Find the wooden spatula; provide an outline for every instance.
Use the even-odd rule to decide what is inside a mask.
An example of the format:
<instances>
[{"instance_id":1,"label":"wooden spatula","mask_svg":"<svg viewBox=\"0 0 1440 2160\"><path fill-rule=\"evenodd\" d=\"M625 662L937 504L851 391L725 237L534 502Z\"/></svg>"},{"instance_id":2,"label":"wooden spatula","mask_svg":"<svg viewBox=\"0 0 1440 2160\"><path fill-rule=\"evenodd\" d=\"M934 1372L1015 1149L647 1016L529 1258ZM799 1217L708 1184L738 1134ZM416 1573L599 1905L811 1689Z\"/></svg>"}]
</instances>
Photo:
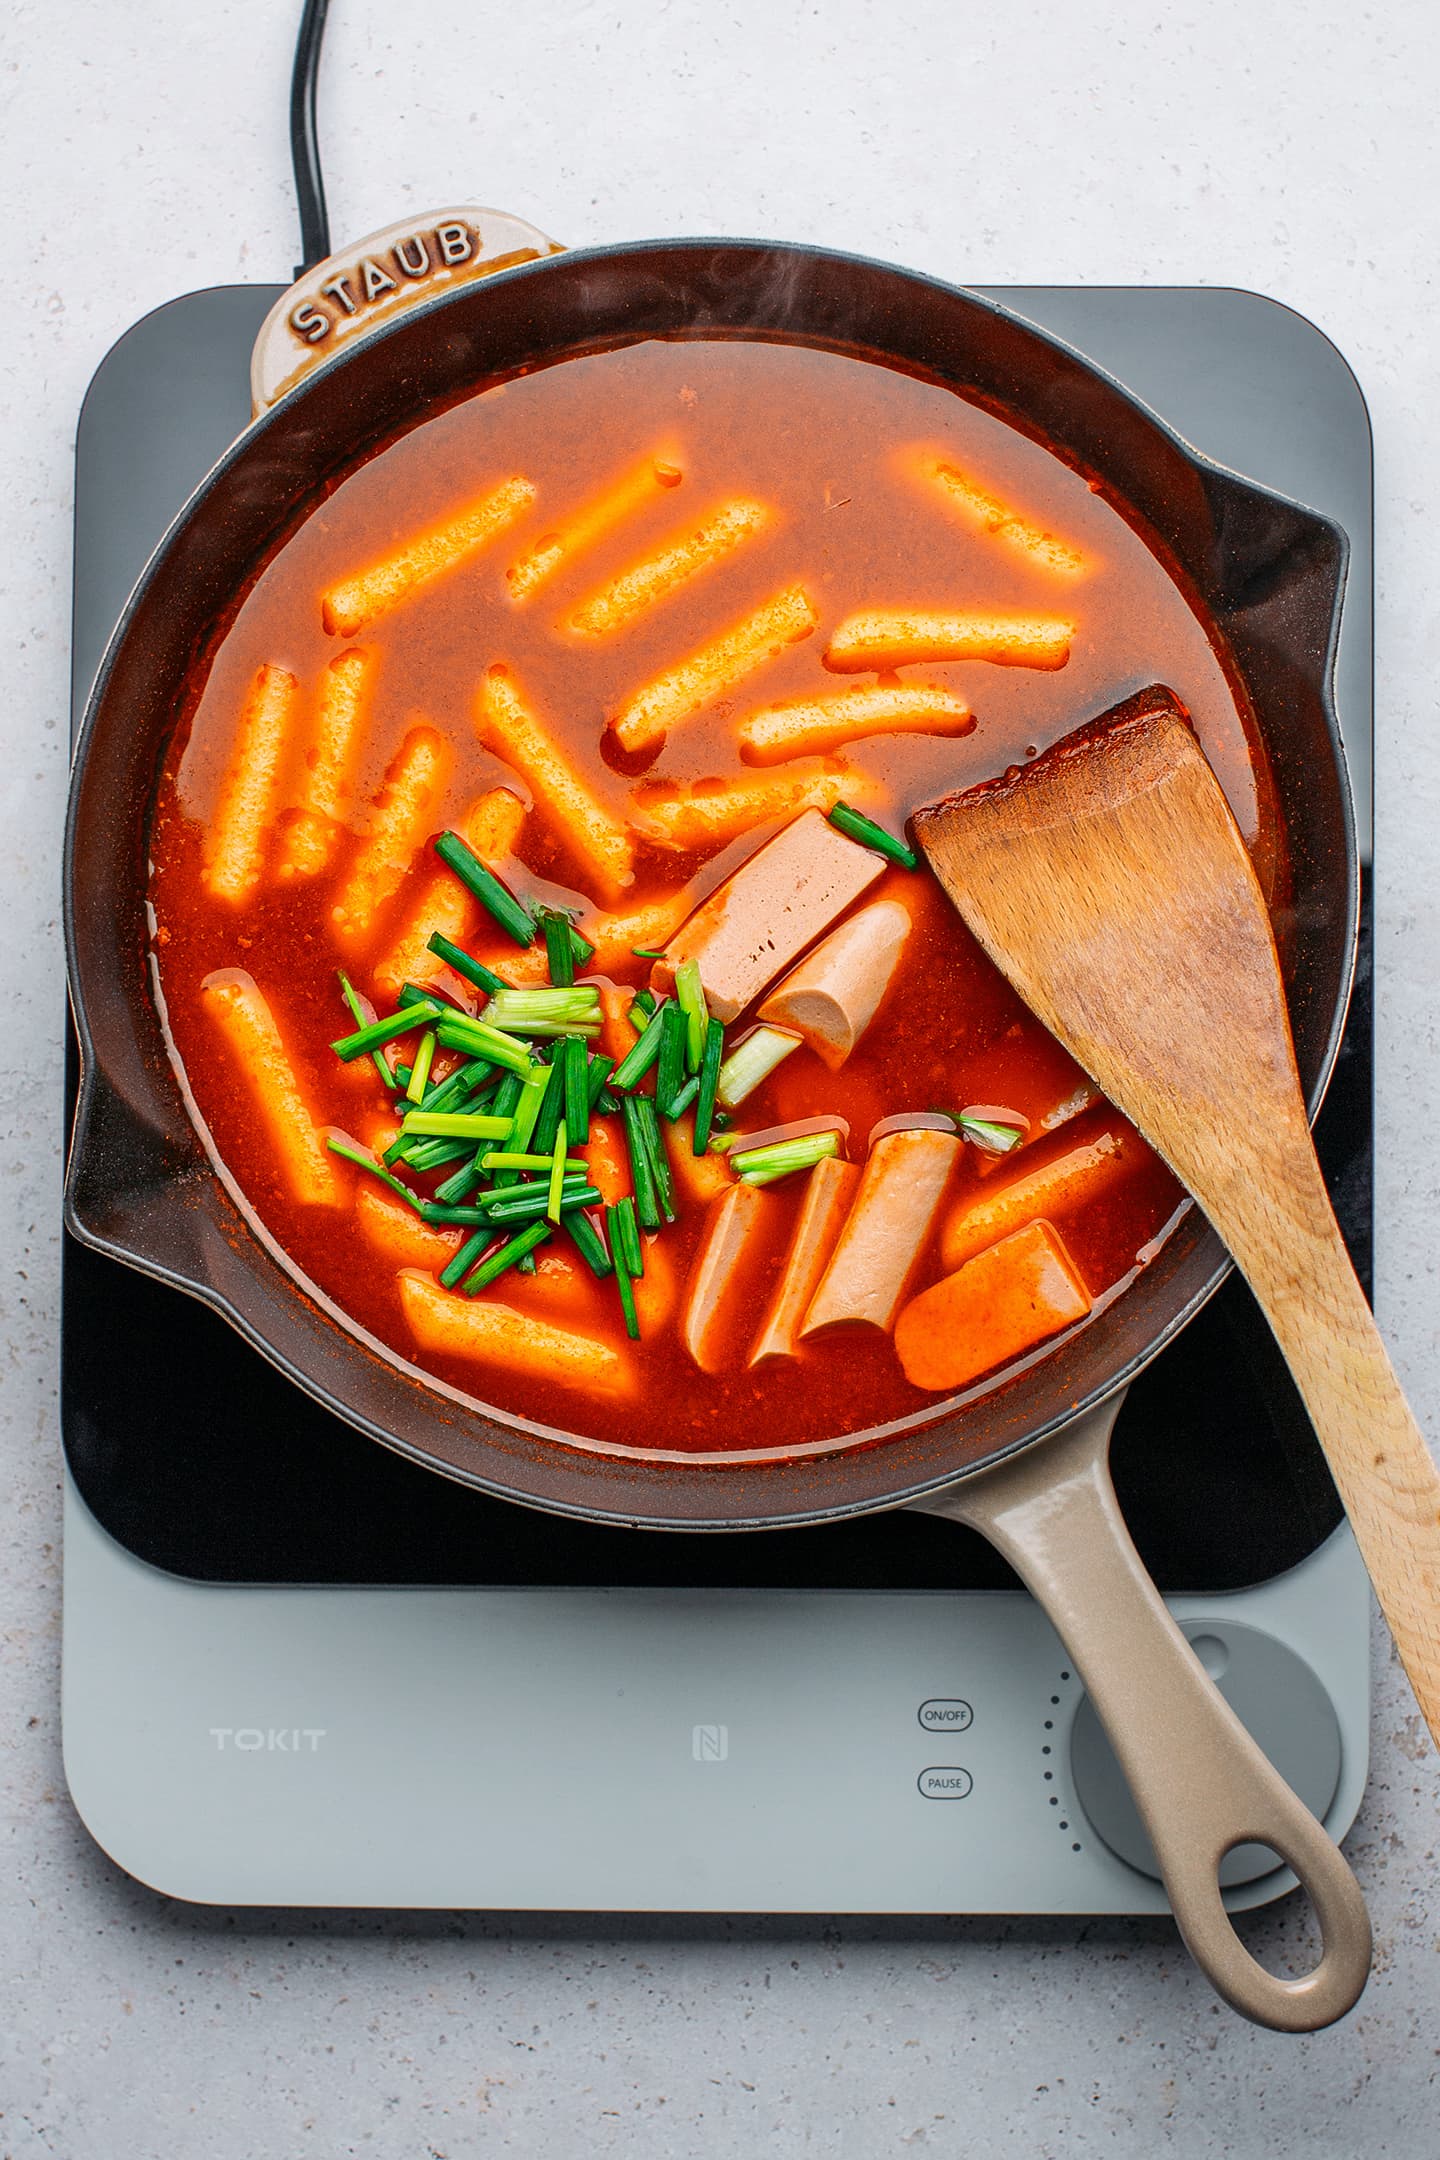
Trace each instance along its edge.
<instances>
[{"instance_id":1,"label":"wooden spatula","mask_svg":"<svg viewBox=\"0 0 1440 2160\"><path fill-rule=\"evenodd\" d=\"M1208 1215L1264 1309L1312 1419L1423 1715L1440 1742L1440 1477L1404 1398L1340 1237L1311 1140L1269 916L1238 827L1182 711L1167 692L1145 692L1009 775L920 810L914 827L937 876L974 935L1031 1008L1171 1166Z\"/></svg>"}]
</instances>

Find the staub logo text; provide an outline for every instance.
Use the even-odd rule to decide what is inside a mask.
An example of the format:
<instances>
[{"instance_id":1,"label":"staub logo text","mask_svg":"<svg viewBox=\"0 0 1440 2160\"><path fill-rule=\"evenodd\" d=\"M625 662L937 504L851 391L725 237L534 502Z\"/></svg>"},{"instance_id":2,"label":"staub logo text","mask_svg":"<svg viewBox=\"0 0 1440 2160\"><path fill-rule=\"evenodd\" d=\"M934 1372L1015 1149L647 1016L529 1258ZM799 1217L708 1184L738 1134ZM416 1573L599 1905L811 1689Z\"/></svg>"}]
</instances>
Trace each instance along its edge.
<instances>
[{"instance_id":1,"label":"staub logo text","mask_svg":"<svg viewBox=\"0 0 1440 2160\"><path fill-rule=\"evenodd\" d=\"M293 331L305 344L317 345L331 335L336 322L362 313L394 295L407 284L414 284L473 261L479 246L479 232L460 220L449 220L427 231L414 231L398 238L388 247L329 277L316 292L292 310L288 320ZM323 299L331 304L329 309L319 303Z\"/></svg>"},{"instance_id":2,"label":"staub logo text","mask_svg":"<svg viewBox=\"0 0 1440 2160\"><path fill-rule=\"evenodd\" d=\"M245 1728L208 1728L209 1735L215 1749L220 1752L283 1754L317 1753L327 1734L326 1728L249 1727Z\"/></svg>"}]
</instances>

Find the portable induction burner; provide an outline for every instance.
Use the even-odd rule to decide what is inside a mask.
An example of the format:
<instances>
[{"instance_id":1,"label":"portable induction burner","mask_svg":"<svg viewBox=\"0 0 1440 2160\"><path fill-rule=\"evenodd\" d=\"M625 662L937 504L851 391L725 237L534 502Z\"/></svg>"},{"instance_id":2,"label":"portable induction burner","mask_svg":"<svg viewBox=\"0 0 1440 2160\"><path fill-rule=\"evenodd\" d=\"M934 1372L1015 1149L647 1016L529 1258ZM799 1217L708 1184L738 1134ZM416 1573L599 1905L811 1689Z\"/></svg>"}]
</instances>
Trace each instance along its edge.
<instances>
[{"instance_id":1,"label":"portable induction burner","mask_svg":"<svg viewBox=\"0 0 1440 2160\"><path fill-rule=\"evenodd\" d=\"M1168 1909L1146 1839L1059 1639L989 1546L955 1526L905 1511L822 1529L709 1536L598 1529L485 1498L390 1455L302 1396L207 1309L66 1239L62 1317L66 1477L64 1718L66 1771L81 1818L116 1861L147 1884L186 1899L238 1903L680 1910L1157 1912ZM1367 1770L1369 1588L1305 1415L1249 1293L1234 1279L1133 1387L1116 1429L1116 1485L1141 1551L1202 1659L1272 1759L1338 1838L1355 1818ZM1344 360L1313 326L1269 300L1236 290L1002 289L992 295L1109 367L1211 456L1340 520L1354 545L1337 686L1363 836L1371 830L1371 447L1364 403ZM94 376L78 431L73 688L76 719L130 586L176 509L247 420L249 348L280 287L235 286L188 294L123 336ZM1368 907L1359 986L1319 1131L1326 1168L1356 1264L1368 1280L1371 1221L1371 1045ZM1233 1906L1258 1905L1294 1885L1263 1848L1244 1847L1224 1864Z\"/></svg>"}]
</instances>

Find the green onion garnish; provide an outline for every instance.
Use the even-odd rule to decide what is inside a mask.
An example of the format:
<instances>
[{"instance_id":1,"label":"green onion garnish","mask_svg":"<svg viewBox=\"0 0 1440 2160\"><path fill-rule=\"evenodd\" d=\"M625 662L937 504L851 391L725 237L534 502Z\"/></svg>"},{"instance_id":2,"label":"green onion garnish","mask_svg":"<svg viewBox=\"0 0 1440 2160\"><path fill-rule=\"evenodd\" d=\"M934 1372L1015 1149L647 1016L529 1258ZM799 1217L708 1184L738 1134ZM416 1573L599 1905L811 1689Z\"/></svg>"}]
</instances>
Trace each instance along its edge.
<instances>
[{"instance_id":1,"label":"green onion garnish","mask_svg":"<svg viewBox=\"0 0 1440 2160\"><path fill-rule=\"evenodd\" d=\"M406 1099L418 1106L423 1102L436 1047L437 1039L433 1031L427 1031L420 1043L405 1089Z\"/></svg>"},{"instance_id":2,"label":"green onion garnish","mask_svg":"<svg viewBox=\"0 0 1440 2160\"><path fill-rule=\"evenodd\" d=\"M549 1065L537 1068L544 1076L544 1086L530 1143L533 1152L552 1155L561 1118L564 1114L565 1073L562 1055L557 1050Z\"/></svg>"},{"instance_id":3,"label":"green onion garnish","mask_svg":"<svg viewBox=\"0 0 1440 2160\"><path fill-rule=\"evenodd\" d=\"M883 855L888 859L910 870L918 868L918 856L903 840L894 836L863 814L843 802L837 802L827 814L830 822L845 835Z\"/></svg>"},{"instance_id":4,"label":"green onion garnish","mask_svg":"<svg viewBox=\"0 0 1440 2160\"><path fill-rule=\"evenodd\" d=\"M607 1210L607 1220L615 1262L615 1278L627 1335L632 1340L639 1340L640 1332L632 1285L632 1279L644 1272L633 1202L628 1198Z\"/></svg>"},{"instance_id":5,"label":"green onion garnish","mask_svg":"<svg viewBox=\"0 0 1440 2160\"><path fill-rule=\"evenodd\" d=\"M479 1159L480 1167L485 1170L510 1169L532 1172L543 1172L548 1176L553 1166L554 1156L542 1155L507 1150L482 1153Z\"/></svg>"},{"instance_id":6,"label":"green onion garnish","mask_svg":"<svg viewBox=\"0 0 1440 2160\"><path fill-rule=\"evenodd\" d=\"M503 1223L531 1220L547 1215L549 1210L549 1193L544 1183L512 1190L485 1211L489 1221ZM601 1194L584 1180L576 1182L565 1180L559 1198L559 1206L562 1213L578 1208L586 1208L601 1204Z\"/></svg>"},{"instance_id":7,"label":"green onion garnish","mask_svg":"<svg viewBox=\"0 0 1440 2160\"><path fill-rule=\"evenodd\" d=\"M658 1057L661 1047L667 1003L661 1003L654 1008L639 1039L612 1073L609 1084L613 1090L623 1093L635 1087Z\"/></svg>"},{"instance_id":8,"label":"green onion garnish","mask_svg":"<svg viewBox=\"0 0 1440 2160\"><path fill-rule=\"evenodd\" d=\"M589 1053L586 1068L586 1083L587 1103L591 1110L595 1109L599 1098L605 1090L605 1083L613 1067L614 1060L605 1055Z\"/></svg>"},{"instance_id":9,"label":"green onion garnish","mask_svg":"<svg viewBox=\"0 0 1440 2160\"><path fill-rule=\"evenodd\" d=\"M482 1179L483 1173L478 1161L473 1157L435 1189L435 1201L443 1206L460 1204Z\"/></svg>"},{"instance_id":10,"label":"green onion garnish","mask_svg":"<svg viewBox=\"0 0 1440 2160\"><path fill-rule=\"evenodd\" d=\"M332 1137L327 1135L326 1145L329 1150L379 1179L418 1213L423 1214L425 1204L398 1179L385 1169L372 1155L349 1142Z\"/></svg>"},{"instance_id":11,"label":"green onion garnish","mask_svg":"<svg viewBox=\"0 0 1440 2160\"><path fill-rule=\"evenodd\" d=\"M644 1254L636 1219L634 1198L627 1196L606 1212L612 1220L612 1244L618 1259L632 1279L638 1279L644 1275Z\"/></svg>"},{"instance_id":12,"label":"green onion garnish","mask_svg":"<svg viewBox=\"0 0 1440 2160\"><path fill-rule=\"evenodd\" d=\"M407 1112L402 1122L402 1133L449 1139L468 1139L474 1141L508 1138L513 1128L513 1119L483 1113L465 1112L431 1112L418 1110Z\"/></svg>"},{"instance_id":13,"label":"green onion garnish","mask_svg":"<svg viewBox=\"0 0 1440 2160\"><path fill-rule=\"evenodd\" d=\"M551 1226L543 1221L531 1225L511 1238L471 1273L461 1286L465 1295L472 1296L495 1280L511 1266L522 1260L551 1235Z\"/></svg>"},{"instance_id":14,"label":"green onion garnish","mask_svg":"<svg viewBox=\"0 0 1440 2160\"><path fill-rule=\"evenodd\" d=\"M662 950L646 948L629 948L634 956L654 961L662 960L665 956Z\"/></svg>"},{"instance_id":15,"label":"green onion garnish","mask_svg":"<svg viewBox=\"0 0 1440 2160\"><path fill-rule=\"evenodd\" d=\"M825 1158L837 1155L840 1149L840 1136L837 1130L831 1129L760 1147L731 1152L729 1160L739 1175L751 1184L767 1184L797 1170L810 1168Z\"/></svg>"},{"instance_id":16,"label":"green onion garnish","mask_svg":"<svg viewBox=\"0 0 1440 2160\"><path fill-rule=\"evenodd\" d=\"M659 1117L654 1103L649 1097L637 1097L636 1102L654 1179L658 1204L667 1222L673 1223L676 1219L674 1203L673 1178Z\"/></svg>"},{"instance_id":17,"label":"green onion garnish","mask_svg":"<svg viewBox=\"0 0 1440 2160\"><path fill-rule=\"evenodd\" d=\"M559 1223L567 1157L567 1127L563 1117L558 1128L555 1152L549 1178L546 1213L552 1221Z\"/></svg>"},{"instance_id":18,"label":"green onion garnish","mask_svg":"<svg viewBox=\"0 0 1440 2160\"><path fill-rule=\"evenodd\" d=\"M759 1026L743 1039L721 1066L717 1080L716 1092L718 1101L728 1108L734 1108L751 1094L785 1058L801 1045L799 1035L768 1026Z\"/></svg>"},{"instance_id":19,"label":"green onion garnish","mask_svg":"<svg viewBox=\"0 0 1440 2160\"><path fill-rule=\"evenodd\" d=\"M447 1079L432 1086L419 1106L428 1110L442 1110L453 1107L466 1098L474 1095L487 1081L492 1082L499 1079L498 1069L487 1060L474 1059L457 1068Z\"/></svg>"},{"instance_id":20,"label":"green onion garnish","mask_svg":"<svg viewBox=\"0 0 1440 2160\"><path fill-rule=\"evenodd\" d=\"M442 959L456 973L476 987L492 994L507 986L501 977L439 932L431 933L427 943L428 949Z\"/></svg>"},{"instance_id":21,"label":"green onion garnish","mask_svg":"<svg viewBox=\"0 0 1440 2160\"><path fill-rule=\"evenodd\" d=\"M648 1229L659 1229L661 1218L654 1173L640 1111L640 1099L630 1095L621 1096L621 1111L634 1191L635 1205L640 1223Z\"/></svg>"},{"instance_id":22,"label":"green onion garnish","mask_svg":"<svg viewBox=\"0 0 1440 2160\"><path fill-rule=\"evenodd\" d=\"M687 1024L686 1016L678 1003L672 1002L663 1007L659 1016L661 1027L660 1047L656 1067L655 1101L667 1117L674 1116L671 1106L684 1080Z\"/></svg>"},{"instance_id":23,"label":"green onion garnish","mask_svg":"<svg viewBox=\"0 0 1440 2160\"><path fill-rule=\"evenodd\" d=\"M448 1000L443 1000L441 996L407 979L402 985L396 999L397 1008L408 1009L420 1004L434 1003L439 1005L442 1013L449 1013L453 1008Z\"/></svg>"},{"instance_id":24,"label":"green onion garnish","mask_svg":"<svg viewBox=\"0 0 1440 2160\"><path fill-rule=\"evenodd\" d=\"M376 1049L401 1035L414 1031L442 1018L445 1008L428 998L421 1002L414 1003L385 1019L376 1021L343 1038L334 1041L331 1046L336 1055L345 1063Z\"/></svg>"},{"instance_id":25,"label":"green onion garnish","mask_svg":"<svg viewBox=\"0 0 1440 2160\"><path fill-rule=\"evenodd\" d=\"M529 1070L532 1061L524 1045L494 1026L459 1013L449 1013L439 1024L437 1032L441 1046L464 1051L471 1056L480 1056L523 1077Z\"/></svg>"},{"instance_id":26,"label":"green onion garnish","mask_svg":"<svg viewBox=\"0 0 1440 2160\"><path fill-rule=\"evenodd\" d=\"M549 1143L531 1147L553 1077L550 1067L538 1065L533 1067L523 1080L508 1142L511 1151L524 1151L528 1148L537 1153L549 1154Z\"/></svg>"},{"instance_id":27,"label":"green onion garnish","mask_svg":"<svg viewBox=\"0 0 1440 2160\"><path fill-rule=\"evenodd\" d=\"M571 1210L562 1217L562 1226L575 1244L583 1260L597 1278L603 1279L613 1271L613 1264L603 1236L589 1215L582 1210Z\"/></svg>"},{"instance_id":28,"label":"green onion garnish","mask_svg":"<svg viewBox=\"0 0 1440 2160\"><path fill-rule=\"evenodd\" d=\"M409 1135L403 1160L407 1167L417 1172L429 1171L459 1160L473 1153L475 1143L471 1138L415 1137Z\"/></svg>"},{"instance_id":29,"label":"green onion garnish","mask_svg":"<svg viewBox=\"0 0 1440 2160\"><path fill-rule=\"evenodd\" d=\"M962 1137L973 1142L988 1153L1007 1154L1022 1144L1027 1130L996 1121L961 1115L955 1121Z\"/></svg>"},{"instance_id":30,"label":"green onion garnish","mask_svg":"<svg viewBox=\"0 0 1440 2160\"><path fill-rule=\"evenodd\" d=\"M657 1001L653 992L647 988L637 991L627 1012L627 1020L638 1032L643 1031L644 1024L653 1014L656 1008Z\"/></svg>"},{"instance_id":31,"label":"green onion garnish","mask_svg":"<svg viewBox=\"0 0 1440 2160\"><path fill-rule=\"evenodd\" d=\"M494 1229L488 1225L474 1231L472 1235L462 1243L440 1273L439 1280L443 1287L453 1288L495 1240Z\"/></svg>"},{"instance_id":32,"label":"green onion garnish","mask_svg":"<svg viewBox=\"0 0 1440 2160\"><path fill-rule=\"evenodd\" d=\"M714 1123L717 1089L723 1054L723 1024L712 1015L707 1023L700 1068L692 1140L692 1153L697 1159L706 1153Z\"/></svg>"},{"instance_id":33,"label":"green onion garnish","mask_svg":"<svg viewBox=\"0 0 1440 2160\"><path fill-rule=\"evenodd\" d=\"M588 1053L584 1039L573 1035L562 1038L557 1047L556 1056L563 1066L563 1087L565 1106L565 1125L572 1145L583 1145L588 1138L589 1126Z\"/></svg>"},{"instance_id":34,"label":"green onion garnish","mask_svg":"<svg viewBox=\"0 0 1440 2160\"><path fill-rule=\"evenodd\" d=\"M675 972L675 994L687 1024L686 1059L688 1071L698 1073L703 1052L708 1009L697 960L692 958L681 962Z\"/></svg>"},{"instance_id":35,"label":"green onion garnish","mask_svg":"<svg viewBox=\"0 0 1440 2160\"><path fill-rule=\"evenodd\" d=\"M353 1018L359 1027L367 1025L359 998L344 971L337 971L341 990ZM394 1089L397 1084L395 1075L383 1052L378 1048L372 1052L373 1061L379 1076L387 1089Z\"/></svg>"},{"instance_id":36,"label":"green onion garnish","mask_svg":"<svg viewBox=\"0 0 1440 2160\"><path fill-rule=\"evenodd\" d=\"M688 1109L698 1096L700 1082L698 1074L691 1074L685 1081L677 1095L673 1097L668 1105L664 1106L664 1113L669 1122L674 1122Z\"/></svg>"},{"instance_id":37,"label":"green onion garnish","mask_svg":"<svg viewBox=\"0 0 1440 2160\"><path fill-rule=\"evenodd\" d=\"M593 986L500 990L489 1002L479 1024L527 1036L598 1032L601 1022L599 991Z\"/></svg>"},{"instance_id":38,"label":"green onion garnish","mask_svg":"<svg viewBox=\"0 0 1440 2160\"><path fill-rule=\"evenodd\" d=\"M541 909L537 918L542 928L546 950L548 970L552 985L564 987L574 984L574 956L571 940L569 918L551 909Z\"/></svg>"},{"instance_id":39,"label":"green onion garnish","mask_svg":"<svg viewBox=\"0 0 1440 2160\"><path fill-rule=\"evenodd\" d=\"M534 937L534 924L530 913L494 876L464 840L452 831L447 831L434 842L435 852L487 910L499 926L522 948L531 947Z\"/></svg>"}]
</instances>

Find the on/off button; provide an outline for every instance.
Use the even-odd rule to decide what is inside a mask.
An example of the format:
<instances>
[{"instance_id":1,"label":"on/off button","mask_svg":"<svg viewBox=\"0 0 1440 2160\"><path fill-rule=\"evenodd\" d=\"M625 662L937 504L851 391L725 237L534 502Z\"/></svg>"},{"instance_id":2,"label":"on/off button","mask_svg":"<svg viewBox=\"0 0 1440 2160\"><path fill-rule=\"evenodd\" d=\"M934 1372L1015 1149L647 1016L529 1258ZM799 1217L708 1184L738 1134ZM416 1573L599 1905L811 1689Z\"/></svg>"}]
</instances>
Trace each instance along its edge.
<instances>
[{"instance_id":1,"label":"on/off button","mask_svg":"<svg viewBox=\"0 0 1440 2160\"><path fill-rule=\"evenodd\" d=\"M959 1800L969 1796L973 1788L973 1780L969 1772L962 1767L941 1765L927 1768L920 1773L917 1782L918 1789L922 1796L934 1800Z\"/></svg>"},{"instance_id":2,"label":"on/off button","mask_svg":"<svg viewBox=\"0 0 1440 2160\"><path fill-rule=\"evenodd\" d=\"M970 1704L962 1699L936 1698L923 1702L918 1711L918 1721L922 1728L931 1732L962 1732L969 1729L973 1721L973 1712Z\"/></svg>"}]
</instances>

